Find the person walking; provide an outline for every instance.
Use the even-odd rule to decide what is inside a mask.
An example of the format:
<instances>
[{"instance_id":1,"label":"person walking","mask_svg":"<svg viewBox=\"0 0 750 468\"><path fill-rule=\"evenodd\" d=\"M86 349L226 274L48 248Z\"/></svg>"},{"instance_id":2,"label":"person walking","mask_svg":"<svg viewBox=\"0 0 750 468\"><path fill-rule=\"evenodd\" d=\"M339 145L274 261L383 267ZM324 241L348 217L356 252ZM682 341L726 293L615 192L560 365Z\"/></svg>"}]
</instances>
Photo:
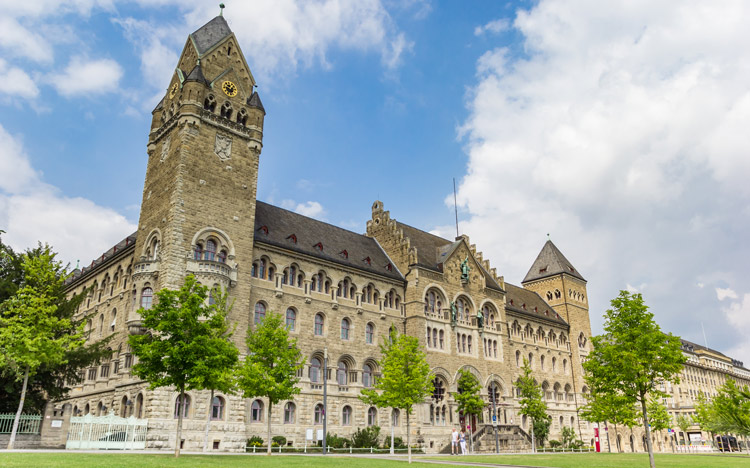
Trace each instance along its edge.
<instances>
[{"instance_id":1,"label":"person walking","mask_svg":"<svg viewBox=\"0 0 750 468\"><path fill-rule=\"evenodd\" d=\"M461 449L461 453L462 455L466 455L466 439L464 431L462 429L459 436L460 445Z\"/></svg>"},{"instance_id":2,"label":"person walking","mask_svg":"<svg viewBox=\"0 0 750 468\"><path fill-rule=\"evenodd\" d=\"M458 453L459 435L455 427L452 429L451 438L451 454L453 455L457 455Z\"/></svg>"}]
</instances>

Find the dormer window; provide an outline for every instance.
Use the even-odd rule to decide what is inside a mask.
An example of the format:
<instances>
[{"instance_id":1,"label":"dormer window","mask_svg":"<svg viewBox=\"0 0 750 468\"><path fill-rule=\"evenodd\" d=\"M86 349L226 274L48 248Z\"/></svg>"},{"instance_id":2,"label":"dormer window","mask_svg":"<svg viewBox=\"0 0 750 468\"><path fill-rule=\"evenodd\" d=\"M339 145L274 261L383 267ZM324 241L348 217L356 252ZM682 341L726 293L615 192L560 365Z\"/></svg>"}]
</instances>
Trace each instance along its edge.
<instances>
[{"instance_id":1,"label":"dormer window","mask_svg":"<svg viewBox=\"0 0 750 468\"><path fill-rule=\"evenodd\" d=\"M259 232L265 235L268 235L269 230L268 230L267 226L263 225L258 229L258 233Z\"/></svg>"},{"instance_id":2,"label":"dormer window","mask_svg":"<svg viewBox=\"0 0 750 468\"><path fill-rule=\"evenodd\" d=\"M393 270L393 266L390 262L385 265L385 269L388 271L392 271Z\"/></svg>"},{"instance_id":3,"label":"dormer window","mask_svg":"<svg viewBox=\"0 0 750 468\"><path fill-rule=\"evenodd\" d=\"M348 254L347 250L343 250L338 254L340 255L344 258L348 259Z\"/></svg>"},{"instance_id":4,"label":"dormer window","mask_svg":"<svg viewBox=\"0 0 750 468\"><path fill-rule=\"evenodd\" d=\"M539 271L539 273L543 273L547 272L547 267L543 267L545 268L540 268Z\"/></svg>"},{"instance_id":5,"label":"dormer window","mask_svg":"<svg viewBox=\"0 0 750 468\"><path fill-rule=\"evenodd\" d=\"M526 304L524 303L523 302L522 307L525 311L526 309Z\"/></svg>"},{"instance_id":6,"label":"dormer window","mask_svg":"<svg viewBox=\"0 0 750 468\"><path fill-rule=\"evenodd\" d=\"M295 234L291 234L285 239L289 240L295 244L297 243L297 238Z\"/></svg>"},{"instance_id":7,"label":"dormer window","mask_svg":"<svg viewBox=\"0 0 750 468\"><path fill-rule=\"evenodd\" d=\"M571 272L575 273L575 269L574 268L569 266L570 267L568 267Z\"/></svg>"},{"instance_id":8,"label":"dormer window","mask_svg":"<svg viewBox=\"0 0 750 468\"><path fill-rule=\"evenodd\" d=\"M514 301L512 298L510 301L510 305L514 305Z\"/></svg>"},{"instance_id":9,"label":"dormer window","mask_svg":"<svg viewBox=\"0 0 750 468\"><path fill-rule=\"evenodd\" d=\"M367 265L371 265L371 258L369 256L363 259L364 264L365 262Z\"/></svg>"},{"instance_id":10,"label":"dormer window","mask_svg":"<svg viewBox=\"0 0 750 468\"><path fill-rule=\"evenodd\" d=\"M322 252L323 250L323 246L321 242L319 242L313 246L314 248L315 249Z\"/></svg>"}]
</instances>

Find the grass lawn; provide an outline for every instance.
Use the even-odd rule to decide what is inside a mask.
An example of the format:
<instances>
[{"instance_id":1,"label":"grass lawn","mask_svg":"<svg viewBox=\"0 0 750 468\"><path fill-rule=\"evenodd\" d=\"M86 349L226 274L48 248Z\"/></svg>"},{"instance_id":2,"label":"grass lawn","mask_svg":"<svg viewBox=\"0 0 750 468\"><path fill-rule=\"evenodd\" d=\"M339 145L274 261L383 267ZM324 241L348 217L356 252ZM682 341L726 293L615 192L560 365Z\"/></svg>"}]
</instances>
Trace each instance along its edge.
<instances>
[{"instance_id":1,"label":"grass lawn","mask_svg":"<svg viewBox=\"0 0 750 468\"><path fill-rule=\"evenodd\" d=\"M225 468L243 467L262 468L312 468L338 466L349 468L405 468L404 461L355 457L287 456L276 455L269 457L258 455L245 456L239 455L184 455L177 459L167 454L84 453L69 452L61 453L9 453L0 451L0 467L29 468L87 468L91 467L116 468L196 467ZM540 467L573 468L648 468L648 458L646 454L588 454L559 454L443 457L429 457L430 460L444 460L456 463L467 462L477 462L492 465L522 465ZM750 468L750 457L745 456L656 454L656 464L658 468ZM411 466L415 468L436 468L449 465L414 462Z\"/></svg>"},{"instance_id":2,"label":"grass lawn","mask_svg":"<svg viewBox=\"0 0 750 468\"><path fill-rule=\"evenodd\" d=\"M549 454L527 455L496 455L464 456L458 457L452 456L430 457L430 459L454 461L457 460L493 464L525 465L539 467L570 468L649 468L648 453L624 453L620 454L608 453L583 453L581 454ZM656 468L735 468L750 467L750 459L747 455L695 454L664 454L656 453L655 458Z\"/></svg>"}]
</instances>

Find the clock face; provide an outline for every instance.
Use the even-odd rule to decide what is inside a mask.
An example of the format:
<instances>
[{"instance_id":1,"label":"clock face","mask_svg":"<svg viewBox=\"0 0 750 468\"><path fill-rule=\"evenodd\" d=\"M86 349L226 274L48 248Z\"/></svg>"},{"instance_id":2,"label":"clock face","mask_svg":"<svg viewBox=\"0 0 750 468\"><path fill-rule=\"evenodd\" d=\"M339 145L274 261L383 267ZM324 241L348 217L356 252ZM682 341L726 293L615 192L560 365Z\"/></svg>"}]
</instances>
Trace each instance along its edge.
<instances>
[{"instance_id":1,"label":"clock face","mask_svg":"<svg viewBox=\"0 0 750 468\"><path fill-rule=\"evenodd\" d=\"M178 84L176 83L174 83L170 90L169 94L169 98L172 99L177 94L178 88Z\"/></svg>"},{"instance_id":2,"label":"clock face","mask_svg":"<svg viewBox=\"0 0 750 468\"><path fill-rule=\"evenodd\" d=\"M224 81L222 85L222 89L227 96L232 97L236 96L238 91L237 87L233 82L229 81Z\"/></svg>"}]
</instances>

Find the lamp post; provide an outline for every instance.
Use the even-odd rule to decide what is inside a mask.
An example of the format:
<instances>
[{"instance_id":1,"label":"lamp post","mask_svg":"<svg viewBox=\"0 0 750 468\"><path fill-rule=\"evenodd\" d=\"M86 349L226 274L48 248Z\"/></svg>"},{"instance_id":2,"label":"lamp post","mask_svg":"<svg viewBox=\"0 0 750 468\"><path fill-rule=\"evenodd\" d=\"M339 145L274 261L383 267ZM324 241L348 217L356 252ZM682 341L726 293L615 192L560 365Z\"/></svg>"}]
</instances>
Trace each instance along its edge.
<instances>
[{"instance_id":1,"label":"lamp post","mask_svg":"<svg viewBox=\"0 0 750 468\"><path fill-rule=\"evenodd\" d=\"M500 454L499 453L499 438L497 426L497 412L496 407L497 385L493 380L492 391L492 421L494 429L495 437L496 453Z\"/></svg>"},{"instance_id":2,"label":"lamp post","mask_svg":"<svg viewBox=\"0 0 750 468\"><path fill-rule=\"evenodd\" d=\"M322 414L323 422L323 442L322 440L323 455L325 455L327 451L327 382L328 360L327 347L325 347L324 350L323 383L323 416Z\"/></svg>"}]
</instances>

